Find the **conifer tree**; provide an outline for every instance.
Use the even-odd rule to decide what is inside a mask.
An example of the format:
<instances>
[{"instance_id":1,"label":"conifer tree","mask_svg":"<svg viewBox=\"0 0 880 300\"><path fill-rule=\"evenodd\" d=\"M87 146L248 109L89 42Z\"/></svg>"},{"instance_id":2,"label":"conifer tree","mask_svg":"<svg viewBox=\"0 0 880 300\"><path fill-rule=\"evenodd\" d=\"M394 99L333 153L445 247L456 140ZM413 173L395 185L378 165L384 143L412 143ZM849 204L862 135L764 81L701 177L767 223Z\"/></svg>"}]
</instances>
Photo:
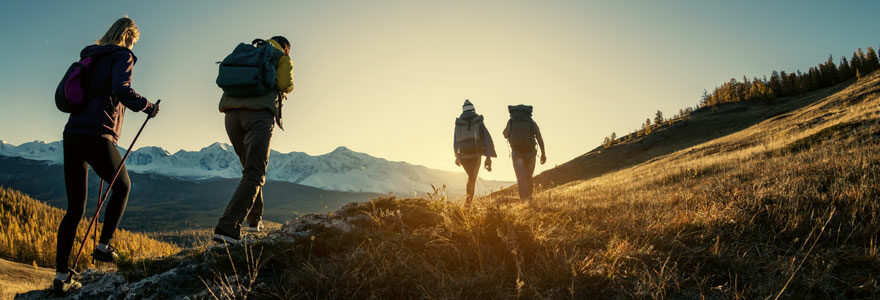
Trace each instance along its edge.
<instances>
[{"instance_id":1,"label":"conifer tree","mask_svg":"<svg viewBox=\"0 0 880 300\"><path fill-rule=\"evenodd\" d=\"M845 56L841 56L840 64L838 68L838 81L841 82L845 81L849 79L854 75L852 74L851 73L852 69L851 68L848 61Z\"/></svg>"},{"instance_id":2,"label":"conifer tree","mask_svg":"<svg viewBox=\"0 0 880 300\"><path fill-rule=\"evenodd\" d=\"M819 65L820 84L818 85L821 87L826 87L831 86L838 83L837 68L833 61L833 58L830 54L829 57L824 64Z\"/></svg>"},{"instance_id":3,"label":"conifer tree","mask_svg":"<svg viewBox=\"0 0 880 300\"><path fill-rule=\"evenodd\" d=\"M864 59L864 70L863 70L866 74L878 69L880 69L880 60L879 62L877 54L873 48L869 46L865 54Z\"/></svg>"},{"instance_id":4,"label":"conifer tree","mask_svg":"<svg viewBox=\"0 0 880 300\"><path fill-rule=\"evenodd\" d=\"M655 114L654 122L655 126L660 126L664 121L664 119L662 111L658 110Z\"/></svg>"},{"instance_id":5,"label":"conifer tree","mask_svg":"<svg viewBox=\"0 0 880 300\"><path fill-rule=\"evenodd\" d=\"M854 52L850 62L851 66L851 67L854 71L852 72L862 69L863 65L863 58L862 60L863 54L861 48L858 49L858 50Z\"/></svg>"},{"instance_id":6,"label":"conifer tree","mask_svg":"<svg viewBox=\"0 0 880 300\"><path fill-rule=\"evenodd\" d=\"M780 93L782 90L782 82L780 74L778 71L774 70L771 74L770 78L768 82L769 88L775 93Z\"/></svg>"}]
</instances>

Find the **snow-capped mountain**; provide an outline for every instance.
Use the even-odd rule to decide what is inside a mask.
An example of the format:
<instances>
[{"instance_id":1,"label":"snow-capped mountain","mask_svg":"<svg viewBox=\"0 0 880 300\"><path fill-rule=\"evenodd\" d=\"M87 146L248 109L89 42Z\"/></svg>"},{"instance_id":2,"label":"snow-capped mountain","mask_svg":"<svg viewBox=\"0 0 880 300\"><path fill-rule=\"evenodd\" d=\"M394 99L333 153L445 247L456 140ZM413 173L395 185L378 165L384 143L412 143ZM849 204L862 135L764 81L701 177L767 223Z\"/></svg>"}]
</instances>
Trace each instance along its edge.
<instances>
[{"instance_id":1,"label":"snow-capped mountain","mask_svg":"<svg viewBox=\"0 0 880 300\"><path fill-rule=\"evenodd\" d=\"M43 141L35 141L26 143L16 146L8 144L1 140L0 141L0 155L25 158L31 160L48 161L54 163L61 163L63 160L63 146L61 141L47 143Z\"/></svg>"},{"instance_id":2,"label":"snow-capped mountain","mask_svg":"<svg viewBox=\"0 0 880 300\"><path fill-rule=\"evenodd\" d=\"M282 153L272 150L270 156L268 170L268 179L291 182L323 189L354 192L393 193L404 196L409 196L431 191L431 185L440 186L445 184L450 195L463 194L466 176L463 172L453 172L430 169L426 167L402 162L395 162L353 151L345 147L339 147L330 153L314 156L299 152ZM158 174L193 180L212 178L240 178L241 168L238 157L230 145L222 143L215 143L198 151L186 151L182 150L172 154L159 147L143 147L132 152L126 163L128 170L136 172ZM63 163L63 148L61 141L49 143L38 141L26 143L16 146L0 142L0 155L24 158L58 164ZM481 180L477 184L477 194L485 194L511 184L510 182ZM124 149L120 148L120 152L124 154Z\"/></svg>"}]
</instances>

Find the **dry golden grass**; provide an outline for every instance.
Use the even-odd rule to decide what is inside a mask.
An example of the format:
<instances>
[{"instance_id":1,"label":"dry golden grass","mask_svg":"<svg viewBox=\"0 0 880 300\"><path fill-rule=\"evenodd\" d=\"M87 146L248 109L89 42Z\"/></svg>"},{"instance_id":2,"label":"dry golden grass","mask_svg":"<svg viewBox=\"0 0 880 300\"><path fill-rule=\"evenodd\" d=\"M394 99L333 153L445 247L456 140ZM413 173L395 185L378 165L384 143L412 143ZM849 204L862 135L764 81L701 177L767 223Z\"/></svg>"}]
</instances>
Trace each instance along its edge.
<instances>
[{"instance_id":1,"label":"dry golden grass","mask_svg":"<svg viewBox=\"0 0 880 300\"><path fill-rule=\"evenodd\" d=\"M40 266L49 267L54 267L55 263L56 242L57 229L64 214L63 210L55 208L27 196L17 191L0 187L0 225L0 258L28 264L34 263ZM170 255L180 250L177 246L157 241L139 233L134 233L124 230L118 230L113 241L123 259L135 259ZM93 267L89 255L94 247L93 239L88 237L79 265L81 269ZM71 259L75 256L91 218L84 218L79 225ZM102 228L100 222L97 228Z\"/></svg>"},{"instance_id":2,"label":"dry golden grass","mask_svg":"<svg viewBox=\"0 0 880 300\"><path fill-rule=\"evenodd\" d=\"M54 270L16 263L0 259L0 299L11 299L18 293L34 290L43 289L50 287Z\"/></svg>"},{"instance_id":3,"label":"dry golden grass","mask_svg":"<svg viewBox=\"0 0 880 300\"><path fill-rule=\"evenodd\" d=\"M440 199L376 199L340 212L358 226L351 233L318 227L313 236L271 247L263 273L270 287L255 291L259 296L282 298L631 298L863 298L880 297L880 245L880 93L880 73L876 73L808 106L764 121L745 129L620 171L538 192L534 204L504 204L497 198L481 198L473 208Z\"/></svg>"},{"instance_id":4,"label":"dry golden grass","mask_svg":"<svg viewBox=\"0 0 880 300\"><path fill-rule=\"evenodd\" d=\"M334 215L354 225L351 232L315 225L310 234L288 242L256 244L262 252L262 267L250 296L257 298L476 298L578 298L675 298L679 299L880 298L880 172L880 71L848 86L835 88L812 104L760 122L748 128L611 173L537 192L534 204L512 203L498 196L477 199L471 208L435 192L424 199L377 198L365 203L349 205ZM233 274L234 259L242 260L242 248L232 249L228 263L220 258L213 271L220 276ZM158 264L140 276L165 271L176 263Z\"/></svg>"}]
</instances>

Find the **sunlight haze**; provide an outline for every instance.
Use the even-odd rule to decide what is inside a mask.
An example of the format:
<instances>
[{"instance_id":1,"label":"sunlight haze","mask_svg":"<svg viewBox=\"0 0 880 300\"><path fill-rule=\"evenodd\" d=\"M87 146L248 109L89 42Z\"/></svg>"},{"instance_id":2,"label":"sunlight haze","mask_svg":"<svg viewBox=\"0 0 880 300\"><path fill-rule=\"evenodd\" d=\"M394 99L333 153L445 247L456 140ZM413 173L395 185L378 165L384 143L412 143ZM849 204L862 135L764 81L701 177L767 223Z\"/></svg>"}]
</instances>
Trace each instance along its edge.
<instances>
[{"instance_id":1,"label":"sunlight haze","mask_svg":"<svg viewBox=\"0 0 880 300\"><path fill-rule=\"evenodd\" d=\"M485 118L499 155L492 173L481 171L483 179L514 180L508 147L501 133L508 118L507 104L534 104L534 118L540 127L547 147L548 163L537 167L535 174L576 157L600 145L603 137L615 132L620 136L630 132L658 109L670 117L681 108L696 105L702 93L735 76L767 74L774 68L788 71L803 70L834 55L835 61L859 47L878 46L877 3L864 1L840 3L789 1L780 2L624 1L358 1L354 2L222 1L150 1L57 2L49 5L28 1L3 2L0 14L0 37L3 41L0 75L0 140L14 145L35 140L59 141L67 115L56 110L51 98L60 77L84 46L94 42L116 18L127 15L136 21L142 36L133 50L138 57L133 88L150 100L163 99L159 116L146 128L136 147L159 146L173 153L181 149L196 150L216 142L229 143L217 105L221 91L216 85L217 64L238 43L280 34L291 40L295 90L283 107L285 131L275 130L271 148L282 152L299 151L317 156L341 146L393 161L403 161L443 170L462 171L453 164L453 123L467 98ZM145 115L128 111L120 146L127 147Z\"/></svg>"}]
</instances>

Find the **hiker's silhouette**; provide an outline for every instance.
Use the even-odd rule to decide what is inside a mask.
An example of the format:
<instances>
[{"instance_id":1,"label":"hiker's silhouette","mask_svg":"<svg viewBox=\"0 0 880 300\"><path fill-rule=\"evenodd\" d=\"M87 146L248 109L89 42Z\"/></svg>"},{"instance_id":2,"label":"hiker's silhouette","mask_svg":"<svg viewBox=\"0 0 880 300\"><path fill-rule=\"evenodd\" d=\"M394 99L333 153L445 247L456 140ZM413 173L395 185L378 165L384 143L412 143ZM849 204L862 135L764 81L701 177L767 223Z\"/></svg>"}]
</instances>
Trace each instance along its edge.
<instances>
[{"instance_id":1,"label":"hiker's silhouette","mask_svg":"<svg viewBox=\"0 0 880 300\"><path fill-rule=\"evenodd\" d=\"M486 156L485 167L487 171L491 171L492 157L497 157L494 147L493 141L489 132L484 124L484 117L476 113L474 105L470 101L466 99L462 108L463 111L459 117L455 119L454 143L455 162L457 166L462 166L468 175L468 180L466 188L466 203L470 204L474 196L475 190L475 186L478 176L482 156Z\"/></svg>"},{"instance_id":2,"label":"hiker's silhouette","mask_svg":"<svg viewBox=\"0 0 880 300\"><path fill-rule=\"evenodd\" d=\"M534 171L537 152L535 146L538 145L541 151L540 164L546 163L546 154L543 139L537 124L532 118L532 106L524 105L508 106L510 117L503 132L504 136L508 141L511 148L511 156L515 173L517 178L519 194L521 201L530 201L533 188L533 183L532 178Z\"/></svg>"}]
</instances>

